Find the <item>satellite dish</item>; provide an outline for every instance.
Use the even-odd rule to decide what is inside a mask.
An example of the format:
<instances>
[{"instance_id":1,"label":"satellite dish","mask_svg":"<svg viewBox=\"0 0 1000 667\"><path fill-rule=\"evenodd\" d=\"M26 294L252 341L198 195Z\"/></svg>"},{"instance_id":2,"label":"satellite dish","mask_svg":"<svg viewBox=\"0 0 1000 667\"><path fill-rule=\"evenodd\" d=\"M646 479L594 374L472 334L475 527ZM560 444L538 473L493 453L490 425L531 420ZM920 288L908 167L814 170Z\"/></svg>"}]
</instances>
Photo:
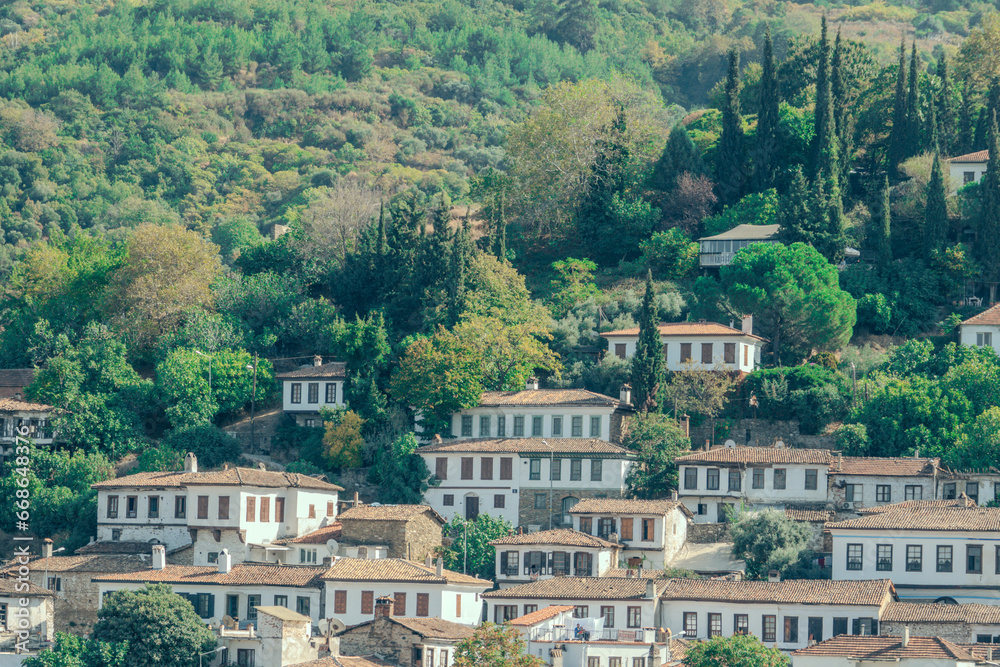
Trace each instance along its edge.
<instances>
[{"instance_id":1,"label":"satellite dish","mask_svg":"<svg viewBox=\"0 0 1000 667\"><path fill-rule=\"evenodd\" d=\"M335 539L331 539L326 542L327 549L328 548L332 556L337 556L339 553L339 543Z\"/></svg>"},{"instance_id":2,"label":"satellite dish","mask_svg":"<svg viewBox=\"0 0 1000 667\"><path fill-rule=\"evenodd\" d=\"M327 636L329 633L329 619L320 619L317 624L319 630L322 635Z\"/></svg>"},{"instance_id":3,"label":"satellite dish","mask_svg":"<svg viewBox=\"0 0 1000 667\"><path fill-rule=\"evenodd\" d=\"M329 621L328 632L328 636L339 633L345 630L346 626L344 622L339 619L335 618L331 618Z\"/></svg>"},{"instance_id":4,"label":"satellite dish","mask_svg":"<svg viewBox=\"0 0 1000 667\"><path fill-rule=\"evenodd\" d=\"M224 615L221 620L221 624L228 629L237 629L237 621L228 615Z\"/></svg>"}]
</instances>

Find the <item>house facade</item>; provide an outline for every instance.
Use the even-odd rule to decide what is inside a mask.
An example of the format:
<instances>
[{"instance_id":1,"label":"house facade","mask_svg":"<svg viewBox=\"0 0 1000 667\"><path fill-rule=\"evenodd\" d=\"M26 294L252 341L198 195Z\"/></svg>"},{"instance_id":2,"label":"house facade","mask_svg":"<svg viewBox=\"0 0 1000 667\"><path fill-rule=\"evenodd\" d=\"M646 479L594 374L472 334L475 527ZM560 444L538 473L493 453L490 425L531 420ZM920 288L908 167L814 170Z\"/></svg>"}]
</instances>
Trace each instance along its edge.
<instances>
[{"instance_id":1,"label":"house facade","mask_svg":"<svg viewBox=\"0 0 1000 667\"><path fill-rule=\"evenodd\" d=\"M951 158L947 160L949 168L950 188L951 193L955 194L961 188L972 183L979 183L987 171L989 160L989 150L985 150Z\"/></svg>"},{"instance_id":2,"label":"house facade","mask_svg":"<svg viewBox=\"0 0 1000 667\"><path fill-rule=\"evenodd\" d=\"M346 379L346 363L340 362L322 363L322 357L316 356L312 366L307 366L298 370L277 374L276 379L282 383L282 404L283 412L293 418L299 426L314 427L322 426L320 412L322 408L336 409L345 407L344 386Z\"/></svg>"},{"instance_id":3,"label":"house facade","mask_svg":"<svg viewBox=\"0 0 1000 667\"><path fill-rule=\"evenodd\" d=\"M16 644L22 641L21 632L28 632L26 644L32 650L49 647L54 639L55 627L53 605L53 592L30 583L24 584L15 579L0 579L0 652L14 652Z\"/></svg>"},{"instance_id":4,"label":"house facade","mask_svg":"<svg viewBox=\"0 0 1000 667\"><path fill-rule=\"evenodd\" d=\"M489 543L496 548L496 581L502 588L554 577L569 576L604 576L610 569L618 567L620 550L618 543L569 529L556 529L505 536Z\"/></svg>"},{"instance_id":5,"label":"house facade","mask_svg":"<svg viewBox=\"0 0 1000 667\"><path fill-rule=\"evenodd\" d=\"M698 238L700 248L699 261L700 268L716 268L729 265L737 251L756 243L779 243L778 239L779 225L760 225L740 224L732 229L716 235Z\"/></svg>"},{"instance_id":6,"label":"house facade","mask_svg":"<svg viewBox=\"0 0 1000 667\"><path fill-rule=\"evenodd\" d=\"M425 502L448 521L456 515L472 519L483 513L501 517L515 525L543 528L570 527L572 522L569 510L581 499L599 497L622 497L626 490L626 478L635 456L623 447L598 438L532 438L449 441L422 446L417 450L432 473L434 483L424 494Z\"/></svg>"},{"instance_id":7,"label":"house facade","mask_svg":"<svg viewBox=\"0 0 1000 667\"><path fill-rule=\"evenodd\" d=\"M11 398L20 400L24 398L25 389L33 382L37 372L36 369L29 368L27 369L0 369L0 399L7 398Z\"/></svg>"},{"instance_id":8,"label":"house facade","mask_svg":"<svg viewBox=\"0 0 1000 667\"><path fill-rule=\"evenodd\" d=\"M693 518L693 514L678 500L637 500L609 499L584 499L570 510L575 529L582 533L608 539L617 536L617 543L621 545L621 557L630 568L661 570L670 564L686 542L688 524Z\"/></svg>"},{"instance_id":9,"label":"house facade","mask_svg":"<svg viewBox=\"0 0 1000 667\"><path fill-rule=\"evenodd\" d=\"M974 667L980 662L967 647L959 646L942 638L911 636L907 633L899 637L838 636L815 645L793 651L792 656L794 667L863 667L890 664L900 667Z\"/></svg>"},{"instance_id":10,"label":"house facade","mask_svg":"<svg viewBox=\"0 0 1000 667\"><path fill-rule=\"evenodd\" d=\"M829 474L830 484L829 500L838 511L850 511L880 505L886 505L906 501L934 500L940 471L940 460L936 458L906 458L848 457L838 456L831 461Z\"/></svg>"},{"instance_id":11,"label":"house facade","mask_svg":"<svg viewBox=\"0 0 1000 667\"><path fill-rule=\"evenodd\" d=\"M1000 354L1000 302L986 310L960 323L960 342L964 345L989 348Z\"/></svg>"},{"instance_id":12,"label":"house facade","mask_svg":"<svg viewBox=\"0 0 1000 667\"><path fill-rule=\"evenodd\" d=\"M912 634L919 636L936 636L958 644L985 643L1000 643L1000 606L988 604L948 604L895 602L888 605L882 617L881 630L883 634L901 636L907 627Z\"/></svg>"},{"instance_id":13,"label":"house facade","mask_svg":"<svg viewBox=\"0 0 1000 667\"><path fill-rule=\"evenodd\" d=\"M50 444L54 441L55 435L51 422L53 407L49 405L28 402L14 398L0 398L0 449L6 448L12 453L11 447L15 444L17 437L27 438L38 444Z\"/></svg>"},{"instance_id":14,"label":"house facade","mask_svg":"<svg viewBox=\"0 0 1000 667\"><path fill-rule=\"evenodd\" d=\"M442 527L446 521L429 505L358 505L341 513L338 518L341 525L340 546L345 547L360 547L385 545L388 558L402 558L418 561L424 560L426 556L434 554L436 549L442 545Z\"/></svg>"},{"instance_id":15,"label":"house facade","mask_svg":"<svg viewBox=\"0 0 1000 667\"><path fill-rule=\"evenodd\" d=\"M986 504L991 501L1000 501L1000 471L995 468L971 470L945 469L938 475L936 497L943 499L956 499L963 495L976 504Z\"/></svg>"},{"instance_id":16,"label":"house facade","mask_svg":"<svg viewBox=\"0 0 1000 667\"><path fill-rule=\"evenodd\" d=\"M369 656L377 654L384 660L401 667L450 667L454 660L455 644L472 636L473 627L437 618L396 617L391 615L391 603L385 598L381 604L376 600L376 614L374 618L343 630L337 635L341 656Z\"/></svg>"},{"instance_id":17,"label":"house facade","mask_svg":"<svg viewBox=\"0 0 1000 667\"><path fill-rule=\"evenodd\" d=\"M701 370L751 373L759 362L765 339L752 334L752 317L748 316L743 321L742 329L702 320L698 322L660 323L658 327L666 369L672 371ZM636 327L600 333L608 342L608 351L623 359L631 358L635 354L640 330Z\"/></svg>"},{"instance_id":18,"label":"house facade","mask_svg":"<svg viewBox=\"0 0 1000 667\"><path fill-rule=\"evenodd\" d=\"M281 606L261 605L256 608L257 618L255 623L247 625L246 629L230 629L223 625L218 626L218 645L222 649L217 655L201 657L206 667L222 667L230 665L267 667L271 665L282 667L301 664L308 661L317 659L319 639L312 636L313 623L311 618Z\"/></svg>"}]
</instances>

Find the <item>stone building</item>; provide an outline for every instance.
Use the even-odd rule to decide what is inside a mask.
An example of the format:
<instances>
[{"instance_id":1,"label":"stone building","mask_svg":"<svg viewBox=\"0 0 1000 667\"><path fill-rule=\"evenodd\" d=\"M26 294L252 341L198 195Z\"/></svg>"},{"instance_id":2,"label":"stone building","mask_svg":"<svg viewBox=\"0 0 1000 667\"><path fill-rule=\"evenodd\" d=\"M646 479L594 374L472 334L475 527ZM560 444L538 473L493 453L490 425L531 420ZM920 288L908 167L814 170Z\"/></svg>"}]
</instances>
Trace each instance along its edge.
<instances>
[{"instance_id":1,"label":"stone building","mask_svg":"<svg viewBox=\"0 0 1000 667\"><path fill-rule=\"evenodd\" d=\"M371 620L347 628L338 635L340 656L365 656L376 654L383 660L405 667L449 667L453 661L455 644L473 635L473 627L437 618L392 617L388 615L390 604L376 605L376 612L383 612Z\"/></svg>"},{"instance_id":2,"label":"stone building","mask_svg":"<svg viewBox=\"0 0 1000 667\"><path fill-rule=\"evenodd\" d=\"M286 667L317 659L319 640L312 637L312 623L310 618L281 606L258 606L256 624L250 624L244 630L230 629L223 625L218 627L218 643L222 650L210 660L206 658L204 664L212 667L230 665L269 667Z\"/></svg>"},{"instance_id":3,"label":"stone building","mask_svg":"<svg viewBox=\"0 0 1000 667\"><path fill-rule=\"evenodd\" d=\"M343 512L338 518L341 525L340 547L386 545L389 558L404 558L410 560L424 560L426 556L435 554L435 549L442 545L442 527L446 521L428 505L359 505Z\"/></svg>"},{"instance_id":4,"label":"stone building","mask_svg":"<svg viewBox=\"0 0 1000 667\"><path fill-rule=\"evenodd\" d=\"M0 652L13 651L16 644L23 640L18 633L28 631L27 646L31 649L47 648L54 639L55 626L52 600L53 596L52 592L29 582L26 587L14 578L0 579ZM23 620L28 621L25 626Z\"/></svg>"},{"instance_id":5,"label":"stone building","mask_svg":"<svg viewBox=\"0 0 1000 667\"><path fill-rule=\"evenodd\" d=\"M830 490L828 500L839 511L852 511L876 505L886 505L905 501L934 499L940 468L940 458L900 457L887 458L869 457L845 457L837 454L831 461L829 473Z\"/></svg>"},{"instance_id":6,"label":"stone building","mask_svg":"<svg viewBox=\"0 0 1000 667\"><path fill-rule=\"evenodd\" d=\"M914 635L939 637L959 644L980 643L1000 643L1000 606L985 604L946 604L895 602L889 604L883 614L881 622L881 634L901 636L907 626Z\"/></svg>"}]
</instances>

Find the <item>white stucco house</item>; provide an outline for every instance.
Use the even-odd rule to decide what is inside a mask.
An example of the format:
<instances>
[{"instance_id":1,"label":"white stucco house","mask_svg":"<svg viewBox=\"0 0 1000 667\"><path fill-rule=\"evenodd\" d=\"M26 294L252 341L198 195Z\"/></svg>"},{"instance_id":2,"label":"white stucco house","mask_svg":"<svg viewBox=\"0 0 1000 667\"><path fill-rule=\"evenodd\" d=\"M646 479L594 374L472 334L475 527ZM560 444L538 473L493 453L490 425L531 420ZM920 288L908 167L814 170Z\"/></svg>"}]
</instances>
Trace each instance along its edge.
<instances>
[{"instance_id":1,"label":"white stucco house","mask_svg":"<svg viewBox=\"0 0 1000 667\"><path fill-rule=\"evenodd\" d=\"M986 310L962 322L960 326L960 344L971 346L991 348L996 352L1000 353L1000 302Z\"/></svg>"},{"instance_id":2,"label":"white stucco house","mask_svg":"<svg viewBox=\"0 0 1000 667\"><path fill-rule=\"evenodd\" d=\"M703 320L696 322L662 323L658 324L666 369L672 371L696 370L740 372L751 373L760 361L761 351L766 340L752 333L752 317L744 317L741 329ZM599 334L608 340L609 352L623 359L631 358L635 353L639 335L639 327L605 332Z\"/></svg>"},{"instance_id":3,"label":"white stucco house","mask_svg":"<svg viewBox=\"0 0 1000 667\"><path fill-rule=\"evenodd\" d=\"M303 535L334 522L336 518L338 494L342 487L302 474L268 471L256 468L234 468L199 472L195 455L188 453L184 471L139 473L97 483L92 486L98 493L98 541L103 542L142 542L164 545L170 551L194 543L194 565L213 565L223 549L227 548L234 561L275 561L272 551L289 549L273 543L278 539Z\"/></svg>"},{"instance_id":4,"label":"white stucco house","mask_svg":"<svg viewBox=\"0 0 1000 667\"><path fill-rule=\"evenodd\" d=\"M603 576L610 570L618 567L620 548L618 543L569 529L556 529L506 536L489 542L496 550L496 580L502 588L547 578L565 576Z\"/></svg>"},{"instance_id":5,"label":"white stucco house","mask_svg":"<svg viewBox=\"0 0 1000 667\"><path fill-rule=\"evenodd\" d=\"M947 160L949 168L950 189L953 194L966 185L979 182L985 174L989 163L989 150L985 150L951 158Z\"/></svg>"},{"instance_id":6,"label":"white stucco house","mask_svg":"<svg viewBox=\"0 0 1000 667\"><path fill-rule=\"evenodd\" d=\"M934 499L939 475L941 471L939 458L899 457L888 458L870 457L851 457L835 456L831 462L829 473L830 483L829 500L837 511L850 511L878 505L886 505L903 501Z\"/></svg>"},{"instance_id":7,"label":"white stucco house","mask_svg":"<svg viewBox=\"0 0 1000 667\"><path fill-rule=\"evenodd\" d=\"M29 402L15 398L6 398L0 397L0 449L5 449L8 455L14 452L12 448L18 436L29 439L38 444L50 444L54 442L55 434L51 422L54 406Z\"/></svg>"},{"instance_id":8,"label":"white stucco house","mask_svg":"<svg viewBox=\"0 0 1000 667\"><path fill-rule=\"evenodd\" d=\"M616 539L621 546L621 558L628 567L644 569L662 570L669 565L684 545L687 538L687 528L694 515L678 500L640 500L607 498L582 500L570 510L576 530L588 535L594 535L606 539Z\"/></svg>"},{"instance_id":9,"label":"white stucco house","mask_svg":"<svg viewBox=\"0 0 1000 667\"><path fill-rule=\"evenodd\" d=\"M18 633L27 631L25 645L33 650L50 646L55 634L53 604L54 592L28 582L23 582L15 578L0 578L0 653L14 652L16 644L22 640Z\"/></svg>"},{"instance_id":10,"label":"white stucco house","mask_svg":"<svg viewBox=\"0 0 1000 667\"><path fill-rule=\"evenodd\" d=\"M958 645L938 637L917 637L905 633L900 637L880 636L837 636L811 646L794 651L791 655L795 667L864 667L889 664L900 667L973 667L981 663L968 647Z\"/></svg>"},{"instance_id":11,"label":"white stucco house","mask_svg":"<svg viewBox=\"0 0 1000 667\"><path fill-rule=\"evenodd\" d=\"M344 385L347 376L346 363L342 362L323 363L321 356L315 356L313 364L294 371L279 373L274 377L282 383L282 411L293 418L299 426L314 427L322 426L320 408L345 408Z\"/></svg>"}]
</instances>

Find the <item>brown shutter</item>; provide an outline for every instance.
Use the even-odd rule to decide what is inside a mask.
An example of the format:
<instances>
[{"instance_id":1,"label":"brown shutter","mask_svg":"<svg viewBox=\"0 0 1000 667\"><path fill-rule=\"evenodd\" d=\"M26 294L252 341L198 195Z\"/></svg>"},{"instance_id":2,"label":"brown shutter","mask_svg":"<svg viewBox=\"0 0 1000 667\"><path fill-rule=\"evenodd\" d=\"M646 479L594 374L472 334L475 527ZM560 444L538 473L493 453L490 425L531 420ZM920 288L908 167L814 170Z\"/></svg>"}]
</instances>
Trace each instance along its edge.
<instances>
[{"instance_id":1,"label":"brown shutter","mask_svg":"<svg viewBox=\"0 0 1000 667\"><path fill-rule=\"evenodd\" d=\"M618 358L625 359L626 357L626 344L616 343L615 346L615 354Z\"/></svg>"},{"instance_id":2,"label":"brown shutter","mask_svg":"<svg viewBox=\"0 0 1000 667\"><path fill-rule=\"evenodd\" d=\"M270 497L261 497L260 502L260 522L270 522Z\"/></svg>"},{"instance_id":3,"label":"brown shutter","mask_svg":"<svg viewBox=\"0 0 1000 667\"><path fill-rule=\"evenodd\" d=\"M460 592L456 597L456 617L461 618L462 612L462 595Z\"/></svg>"},{"instance_id":4,"label":"brown shutter","mask_svg":"<svg viewBox=\"0 0 1000 667\"><path fill-rule=\"evenodd\" d=\"M736 363L736 343L724 343L724 363Z\"/></svg>"},{"instance_id":5,"label":"brown shutter","mask_svg":"<svg viewBox=\"0 0 1000 667\"><path fill-rule=\"evenodd\" d=\"M630 516L629 518L622 518L620 522L621 540L633 540L633 520Z\"/></svg>"},{"instance_id":6,"label":"brown shutter","mask_svg":"<svg viewBox=\"0 0 1000 667\"><path fill-rule=\"evenodd\" d=\"M447 458L443 457L437 457L436 460L436 477L440 480L447 480Z\"/></svg>"},{"instance_id":7,"label":"brown shutter","mask_svg":"<svg viewBox=\"0 0 1000 667\"><path fill-rule=\"evenodd\" d=\"M749 351L749 346L745 345L743 347L743 364L745 365L749 365L749 359L748 355Z\"/></svg>"},{"instance_id":8,"label":"brown shutter","mask_svg":"<svg viewBox=\"0 0 1000 667\"><path fill-rule=\"evenodd\" d=\"M691 360L692 343L681 343L681 349L680 362L687 362Z\"/></svg>"},{"instance_id":9,"label":"brown shutter","mask_svg":"<svg viewBox=\"0 0 1000 667\"><path fill-rule=\"evenodd\" d=\"M703 343L701 347L701 362L705 364L711 364L713 361L713 343Z\"/></svg>"},{"instance_id":10,"label":"brown shutter","mask_svg":"<svg viewBox=\"0 0 1000 667\"><path fill-rule=\"evenodd\" d=\"M327 504L327 517L333 517L334 515L334 502L332 501L328 501Z\"/></svg>"},{"instance_id":11,"label":"brown shutter","mask_svg":"<svg viewBox=\"0 0 1000 667\"><path fill-rule=\"evenodd\" d=\"M429 614L429 593L417 593L416 616L421 617L427 617Z\"/></svg>"},{"instance_id":12,"label":"brown shutter","mask_svg":"<svg viewBox=\"0 0 1000 667\"><path fill-rule=\"evenodd\" d=\"M369 614L373 613L374 597L373 591L362 591L361 600L361 613L365 614Z\"/></svg>"},{"instance_id":13,"label":"brown shutter","mask_svg":"<svg viewBox=\"0 0 1000 667\"><path fill-rule=\"evenodd\" d=\"M283 498L275 498L275 521L280 523L284 521L285 515L284 517L285 499Z\"/></svg>"},{"instance_id":14,"label":"brown shutter","mask_svg":"<svg viewBox=\"0 0 1000 667\"><path fill-rule=\"evenodd\" d=\"M493 480L493 458L489 457L485 457L481 459L481 480Z\"/></svg>"},{"instance_id":15,"label":"brown shutter","mask_svg":"<svg viewBox=\"0 0 1000 667\"><path fill-rule=\"evenodd\" d=\"M308 514L308 518L312 519L317 517L316 516L316 511L314 503L309 505Z\"/></svg>"},{"instance_id":16,"label":"brown shutter","mask_svg":"<svg viewBox=\"0 0 1000 667\"><path fill-rule=\"evenodd\" d=\"M393 607L393 615L398 616L406 616L406 593L398 592L393 595L394 602Z\"/></svg>"},{"instance_id":17,"label":"brown shutter","mask_svg":"<svg viewBox=\"0 0 1000 667\"><path fill-rule=\"evenodd\" d=\"M230 496L220 496L219 499L218 511L219 515L219 519L227 520L229 518Z\"/></svg>"},{"instance_id":18,"label":"brown shutter","mask_svg":"<svg viewBox=\"0 0 1000 667\"><path fill-rule=\"evenodd\" d=\"M461 480L469 480L473 479L473 457L461 457Z\"/></svg>"},{"instance_id":19,"label":"brown shutter","mask_svg":"<svg viewBox=\"0 0 1000 667\"><path fill-rule=\"evenodd\" d=\"M251 496L247 498L246 515L246 521L251 522L255 521L256 499Z\"/></svg>"},{"instance_id":20,"label":"brown shutter","mask_svg":"<svg viewBox=\"0 0 1000 667\"><path fill-rule=\"evenodd\" d=\"M209 496L198 496L198 519L208 519L208 508Z\"/></svg>"},{"instance_id":21,"label":"brown shutter","mask_svg":"<svg viewBox=\"0 0 1000 667\"><path fill-rule=\"evenodd\" d=\"M500 459L500 480L512 480L512 457L504 457Z\"/></svg>"},{"instance_id":22,"label":"brown shutter","mask_svg":"<svg viewBox=\"0 0 1000 667\"><path fill-rule=\"evenodd\" d=\"M334 613L341 614L347 614L347 590L336 590L334 597Z\"/></svg>"}]
</instances>

